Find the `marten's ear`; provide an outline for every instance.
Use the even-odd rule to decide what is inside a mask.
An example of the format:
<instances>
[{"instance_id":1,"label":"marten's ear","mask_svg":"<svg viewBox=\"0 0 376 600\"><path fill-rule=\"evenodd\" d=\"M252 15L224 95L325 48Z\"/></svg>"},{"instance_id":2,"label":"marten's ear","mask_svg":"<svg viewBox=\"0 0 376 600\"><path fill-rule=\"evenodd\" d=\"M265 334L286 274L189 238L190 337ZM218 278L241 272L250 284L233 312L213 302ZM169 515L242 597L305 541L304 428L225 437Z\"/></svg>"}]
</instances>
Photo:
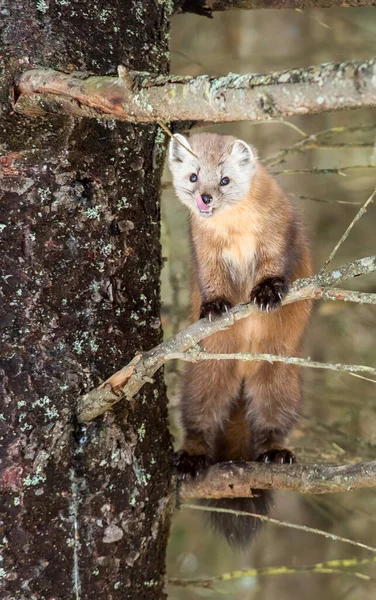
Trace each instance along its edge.
<instances>
[{"instance_id":1,"label":"marten's ear","mask_svg":"<svg viewBox=\"0 0 376 600\"><path fill-rule=\"evenodd\" d=\"M175 134L171 139L169 146L169 159L170 163L177 162L184 162L190 155L192 158L192 150L190 145L188 141L184 136L179 134Z\"/></svg>"},{"instance_id":2,"label":"marten's ear","mask_svg":"<svg viewBox=\"0 0 376 600\"><path fill-rule=\"evenodd\" d=\"M245 142L241 140L235 140L232 146L231 154L234 158L238 160L240 164L244 165L256 160L257 160L257 156L255 151Z\"/></svg>"}]
</instances>

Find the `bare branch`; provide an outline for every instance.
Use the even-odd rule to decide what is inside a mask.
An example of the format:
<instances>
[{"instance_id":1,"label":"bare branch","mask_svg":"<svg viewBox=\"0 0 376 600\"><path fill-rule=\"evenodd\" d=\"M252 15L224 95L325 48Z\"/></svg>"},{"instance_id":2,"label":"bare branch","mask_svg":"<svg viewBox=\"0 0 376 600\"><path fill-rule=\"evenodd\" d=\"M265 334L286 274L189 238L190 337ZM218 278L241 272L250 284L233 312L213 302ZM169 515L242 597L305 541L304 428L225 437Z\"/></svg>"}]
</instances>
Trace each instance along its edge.
<instances>
[{"instance_id":1,"label":"bare branch","mask_svg":"<svg viewBox=\"0 0 376 600\"><path fill-rule=\"evenodd\" d=\"M299 195L298 198L305 201L311 201L321 203L328 203L326 204L336 203L351 206L359 206L360 202L356 201L349 201L332 199L314 198L316 197L305 196Z\"/></svg>"},{"instance_id":2,"label":"bare branch","mask_svg":"<svg viewBox=\"0 0 376 600\"><path fill-rule=\"evenodd\" d=\"M337 143L331 143L325 140L330 136L336 136L340 134L353 133L360 131L367 131L374 130L376 126L375 124L365 124L348 128L344 127L335 127L320 131L312 135L308 135L303 139L287 148L283 149L278 152L263 159L262 162L269 167L276 166L285 160L289 155L299 153L305 150L315 148L339 148L352 146L357 147L373 148L375 144Z\"/></svg>"},{"instance_id":3,"label":"bare branch","mask_svg":"<svg viewBox=\"0 0 376 600\"><path fill-rule=\"evenodd\" d=\"M317 465L265 465L257 462L249 463L219 463L209 468L205 477L187 483L183 483L181 489L181 496L183 500L188 500L200 498L222 498L251 497L253 489L268 489L299 492L303 494L322 494L342 492L365 488L376 488L376 461L337 466Z\"/></svg>"},{"instance_id":4,"label":"bare branch","mask_svg":"<svg viewBox=\"0 0 376 600\"><path fill-rule=\"evenodd\" d=\"M197 158L197 155L191 150L192 149L180 141L178 137L174 137L174 136L168 127L163 123L159 121L158 120L158 124L172 140L173 137L177 143L181 146L194 157Z\"/></svg>"},{"instance_id":5,"label":"bare branch","mask_svg":"<svg viewBox=\"0 0 376 600\"><path fill-rule=\"evenodd\" d=\"M351 165L338 168L325 168L321 169L317 168L305 169L289 169L272 171L273 175L282 175L299 174L303 174L307 173L320 175L331 174L346 176L345 171L357 169L376 169L376 164L365 164L363 165Z\"/></svg>"},{"instance_id":6,"label":"bare branch","mask_svg":"<svg viewBox=\"0 0 376 600\"><path fill-rule=\"evenodd\" d=\"M235 9L240 9L244 10L272 8L277 9L297 9L299 10L313 8L354 7L371 7L376 5L375 0L176 0L175 5L175 12L180 13L193 13L211 18L214 11L223 11Z\"/></svg>"},{"instance_id":7,"label":"bare branch","mask_svg":"<svg viewBox=\"0 0 376 600\"><path fill-rule=\"evenodd\" d=\"M228 75L220 78L207 76L189 77L130 72L125 76L121 68L119 77L99 76L84 77L50 70L32 70L22 74L15 88L15 110L26 115L53 113L122 120L133 122L153 122L192 121L199 122L264 121L288 115L311 114L370 106L376 106L376 58L366 61L351 61L339 63L328 63L307 68L298 68L289 71L263 74Z\"/></svg>"},{"instance_id":8,"label":"bare branch","mask_svg":"<svg viewBox=\"0 0 376 600\"><path fill-rule=\"evenodd\" d=\"M111 408L116 403L124 398L129 400L141 389L144 384L150 381L154 374L166 361L166 356L174 352L185 352L210 335L231 326L237 321L258 313L258 308L252 304L240 304L225 313L217 319L211 322L207 319L202 319L194 323L173 337L149 351L139 354L125 367L116 373L97 388L80 398L78 402L78 417L80 421L90 421ZM329 273L325 272L308 279L304 279L296 281L288 294L283 300L283 305L312 298L316 299L320 298L325 299L374 303L374 295L327 288L334 283L339 284L350 278L376 271L376 255L349 263Z\"/></svg>"},{"instance_id":9,"label":"bare branch","mask_svg":"<svg viewBox=\"0 0 376 600\"><path fill-rule=\"evenodd\" d=\"M261 353L210 353L203 351L199 348L195 347L187 352L172 352L166 356L166 360L181 360L189 362L195 362L207 360L240 360L248 362L257 361L265 361L270 363L279 362L312 368L332 370L341 372L358 373L368 373L376 376L376 367L357 365L351 365L336 363L324 363L310 360L310 359ZM376 304L376 294L374 294L374 304Z\"/></svg>"},{"instance_id":10,"label":"bare branch","mask_svg":"<svg viewBox=\"0 0 376 600\"><path fill-rule=\"evenodd\" d=\"M350 375L361 379L372 383L376 383L376 380L360 375L356 373L349 373Z\"/></svg>"},{"instance_id":11,"label":"bare branch","mask_svg":"<svg viewBox=\"0 0 376 600\"><path fill-rule=\"evenodd\" d=\"M295 566L294 567L282 566L249 569L239 570L208 578L198 578L196 579L168 578L167 583L174 586L185 587L191 587L212 588L217 584L245 577L257 577L289 575L298 574L304 572L310 572L328 574L346 574L368 582L371 578L367 575L356 571L348 571L347 569L371 564L376 562L376 557L370 558L364 558L336 559L311 565Z\"/></svg>"},{"instance_id":12,"label":"bare branch","mask_svg":"<svg viewBox=\"0 0 376 600\"><path fill-rule=\"evenodd\" d=\"M214 512L231 514L239 516L247 516L261 520L270 524L297 530L321 536L331 540L348 544L376 553L376 548L351 539L342 537L332 533L322 530L304 525L283 521L269 516L243 511L225 508L211 506L207 506L202 504L195 505L197 504L183 503L181 508L210 512Z\"/></svg>"},{"instance_id":13,"label":"bare branch","mask_svg":"<svg viewBox=\"0 0 376 600\"><path fill-rule=\"evenodd\" d=\"M358 220L367 212L367 208L374 198L376 194L376 187L373 192L364 204L362 208L358 212L342 236L334 248L327 260L326 260L322 270L325 270L336 254L338 250L343 243L347 238L350 232Z\"/></svg>"}]
</instances>

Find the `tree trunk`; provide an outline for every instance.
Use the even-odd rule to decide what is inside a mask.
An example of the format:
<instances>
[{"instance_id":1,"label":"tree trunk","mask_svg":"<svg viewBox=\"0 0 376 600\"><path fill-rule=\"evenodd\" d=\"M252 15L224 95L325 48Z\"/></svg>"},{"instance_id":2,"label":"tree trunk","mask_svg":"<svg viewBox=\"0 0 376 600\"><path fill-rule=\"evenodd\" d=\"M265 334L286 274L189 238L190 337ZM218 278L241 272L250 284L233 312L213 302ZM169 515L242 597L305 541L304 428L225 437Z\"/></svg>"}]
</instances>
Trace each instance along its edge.
<instances>
[{"instance_id":1,"label":"tree trunk","mask_svg":"<svg viewBox=\"0 0 376 600\"><path fill-rule=\"evenodd\" d=\"M161 340L159 285L161 254L159 239L159 185L164 154L165 135L158 127L72 118L22 118L10 111L9 90L16 77L26 68L49 67L64 71L91 71L102 75L115 73L118 63L133 69L166 73L168 69L168 38L171 7L169 1L83 2L44 0L22 2L6 0L1 9L0 106L5 107L0 119L0 221L2 276L0 286L3 307L0 320L2 388L0 397L2 514L0 542L3 546L0 580L1 597L30 599L163 598L165 553L170 513L170 439L167 428L166 399L162 375L157 375L155 384L148 384L131 403L121 405L88 426L79 426L76 417L77 398L132 358L136 351L153 347Z\"/></svg>"}]
</instances>

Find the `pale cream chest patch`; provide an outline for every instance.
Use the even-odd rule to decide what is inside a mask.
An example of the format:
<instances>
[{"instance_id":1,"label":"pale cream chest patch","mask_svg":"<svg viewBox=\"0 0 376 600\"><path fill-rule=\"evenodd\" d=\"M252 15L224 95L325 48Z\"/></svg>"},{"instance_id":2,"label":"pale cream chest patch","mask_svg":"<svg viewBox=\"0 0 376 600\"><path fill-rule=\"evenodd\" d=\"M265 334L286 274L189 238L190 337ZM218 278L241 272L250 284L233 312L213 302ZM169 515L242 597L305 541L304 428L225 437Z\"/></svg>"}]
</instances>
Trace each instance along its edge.
<instances>
[{"instance_id":1,"label":"pale cream chest patch","mask_svg":"<svg viewBox=\"0 0 376 600\"><path fill-rule=\"evenodd\" d=\"M252 278L253 274L253 267L255 262L256 252L256 245L254 237L248 234L243 236L239 235L235 237L233 241L225 246L222 251L222 257L231 270L235 270L240 277Z\"/></svg>"}]
</instances>

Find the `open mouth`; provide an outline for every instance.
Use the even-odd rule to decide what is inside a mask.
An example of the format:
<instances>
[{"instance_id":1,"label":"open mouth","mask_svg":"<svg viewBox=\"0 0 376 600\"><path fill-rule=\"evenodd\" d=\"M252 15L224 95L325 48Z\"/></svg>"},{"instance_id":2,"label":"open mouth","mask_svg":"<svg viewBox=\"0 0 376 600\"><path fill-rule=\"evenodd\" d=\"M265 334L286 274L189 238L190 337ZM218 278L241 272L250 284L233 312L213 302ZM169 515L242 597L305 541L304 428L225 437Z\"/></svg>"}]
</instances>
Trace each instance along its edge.
<instances>
[{"instance_id":1,"label":"open mouth","mask_svg":"<svg viewBox=\"0 0 376 600\"><path fill-rule=\"evenodd\" d=\"M213 207L205 203L200 195L196 195L196 204L201 216L205 217L209 217L212 216L213 212Z\"/></svg>"},{"instance_id":2,"label":"open mouth","mask_svg":"<svg viewBox=\"0 0 376 600\"><path fill-rule=\"evenodd\" d=\"M201 210L200 208L200 215L205 218L207 218L213 215L213 208L211 207L207 207L209 208L205 210Z\"/></svg>"}]
</instances>

